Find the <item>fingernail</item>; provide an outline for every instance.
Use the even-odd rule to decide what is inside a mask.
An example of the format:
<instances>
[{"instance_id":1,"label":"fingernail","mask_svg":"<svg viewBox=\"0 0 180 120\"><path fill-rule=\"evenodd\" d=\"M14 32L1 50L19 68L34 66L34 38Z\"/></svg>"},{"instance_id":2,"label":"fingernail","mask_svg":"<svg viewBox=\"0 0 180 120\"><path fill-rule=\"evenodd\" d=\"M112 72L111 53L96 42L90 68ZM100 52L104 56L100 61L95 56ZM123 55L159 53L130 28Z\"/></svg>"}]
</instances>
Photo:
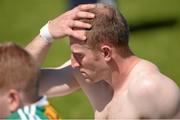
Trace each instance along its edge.
<instances>
[{"instance_id":1,"label":"fingernail","mask_svg":"<svg viewBox=\"0 0 180 120\"><path fill-rule=\"evenodd\" d=\"M91 7L94 8L97 6L95 4L91 4Z\"/></svg>"},{"instance_id":2,"label":"fingernail","mask_svg":"<svg viewBox=\"0 0 180 120\"><path fill-rule=\"evenodd\" d=\"M90 28L93 26L91 24L87 24L87 27Z\"/></svg>"},{"instance_id":3,"label":"fingernail","mask_svg":"<svg viewBox=\"0 0 180 120\"><path fill-rule=\"evenodd\" d=\"M85 37L84 35L83 40L86 40L86 36Z\"/></svg>"},{"instance_id":4,"label":"fingernail","mask_svg":"<svg viewBox=\"0 0 180 120\"><path fill-rule=\"evenodd\" d=\"M90 16L94 18L95 16L95 14L90 14L92 15Z\"/></svg>"}]
</instances>

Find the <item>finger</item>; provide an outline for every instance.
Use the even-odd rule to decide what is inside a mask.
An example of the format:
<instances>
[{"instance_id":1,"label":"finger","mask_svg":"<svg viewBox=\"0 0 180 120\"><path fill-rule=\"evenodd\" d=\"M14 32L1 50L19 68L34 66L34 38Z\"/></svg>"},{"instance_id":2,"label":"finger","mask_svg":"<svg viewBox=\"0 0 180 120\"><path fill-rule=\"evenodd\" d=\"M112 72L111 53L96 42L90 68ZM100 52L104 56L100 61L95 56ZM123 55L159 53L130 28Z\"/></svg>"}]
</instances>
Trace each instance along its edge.
<instances>
[{"instance_id":1,"label":"finger","mask_svg":"<svg viewBox=\"0 0 180 120\"><path fill-rule=\"evenodd\" d=\"M87 39L86 35L86 31L84 30L74 30L73 34L74 32L74 37L80 40L86 40Z\"/></svg>"},{"instance_id":2,"label":"finger","mask_svg":"<svg viewBox=\"0 0 180 120\"><path fill-rule=\"evenodd\" d=\"M78 29L69 31L69 35L67 36L73 37L79 40L86 40L86 31L84 30L76 30Z\"/></svg>"},{"instance_id":3,"label":"finger","mask_svg":"<svg viewBox=\"0 0 180 120\"><path fill-rule=\"evenodd\" d=\"M88 10L93 9L97 6L94 4L82 4L77 7L76 8L83 11L87 11Z\"/></svg>"},{"instance_id":4,"label":"finger","mask_svg":"<svg viewBox=\"0 0 180 120\"><path fill-rule=\"evenodd\" d=\"M95 14L93 13L81 11L78 11L76 14L76 18L94 18L95 16Z\"/></svg>"},{"instance_id":5,"label":"finger","mask_svg":"<svg viewBox=\"0 0 180 120\"><path fill-rule=\"evenodd\" d=\"M77 28L87 28L88 29L92 27L92 25L87 23L82 22L77 20L75 20L70 23L70 27Z\"/></svg>"}]
</instances>

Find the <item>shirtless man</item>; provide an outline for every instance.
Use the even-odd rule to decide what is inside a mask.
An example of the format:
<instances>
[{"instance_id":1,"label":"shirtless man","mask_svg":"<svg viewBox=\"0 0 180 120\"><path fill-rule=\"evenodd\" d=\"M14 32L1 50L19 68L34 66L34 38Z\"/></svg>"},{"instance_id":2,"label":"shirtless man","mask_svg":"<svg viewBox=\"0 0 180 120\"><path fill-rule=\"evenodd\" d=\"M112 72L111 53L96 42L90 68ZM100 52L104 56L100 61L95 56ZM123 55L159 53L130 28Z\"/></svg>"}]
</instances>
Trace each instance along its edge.
<instances>
[{"instance_id":1,"label":"shirtless man","mask_svg":"<svg viewBox=\"0 0 180 120\"><path fill-rule=\"evenodd\" d=\"M156 65L146 60L144 60L136 56L131 50L128 45L128 41L129 35L128 26L125 19L115 9L108 5L102 4L97 4L96 6L90 5L79 6L68 12L49 22L48 27L51 35L55 38L61 38L66 35L70 36L70 47L72 52L71 59L71 67L68 62L62 69L62 67L54 69L46 69L42 70L42 76L40 84L41 88L40 92L43 93L47 91L47 95L54 96L67 94L81 88L87 96L93 108L95 119L110 119L131 118L135 119L146 118L172 118L177 112L179 108L180 95L178 87L175 82L160 72ZM26 48L30 52L31 52L40 65L47 52L51 44L52 43L46 42L45 38L38 35ZM81 28L87 28L85 34ZM88 12L94 13L96 18L92 15ZM70 34L65 30L71 30ZM91 26L86 23L92 24L92 29ZM82 19L84 20L77 21L78 19ZM93 18L91 19L83 19L85 18ZM74 21L73 27L72 25L72 21ZM74 34L78 32L80 34Z\"/></svg>"}]
</instances>

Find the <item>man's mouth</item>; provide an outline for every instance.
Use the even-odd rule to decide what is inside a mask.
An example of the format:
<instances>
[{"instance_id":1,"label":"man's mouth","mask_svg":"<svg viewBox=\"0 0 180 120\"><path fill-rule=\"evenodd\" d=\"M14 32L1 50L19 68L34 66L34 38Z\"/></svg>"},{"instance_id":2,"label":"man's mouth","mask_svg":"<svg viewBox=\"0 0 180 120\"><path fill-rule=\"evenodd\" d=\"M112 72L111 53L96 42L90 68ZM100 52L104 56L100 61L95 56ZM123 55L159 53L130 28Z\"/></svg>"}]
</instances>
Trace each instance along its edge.
<instances>
[{"instance_id":1,"label":"man's mouth","mask_svg":"<svg viewBox=\"0 0 180 120\"><path fill-rule=\"evenodd\" d=\"M85 77L87 77L87 74L86 73L81 71L81 74Z\"/></svg>"}]
</instances>

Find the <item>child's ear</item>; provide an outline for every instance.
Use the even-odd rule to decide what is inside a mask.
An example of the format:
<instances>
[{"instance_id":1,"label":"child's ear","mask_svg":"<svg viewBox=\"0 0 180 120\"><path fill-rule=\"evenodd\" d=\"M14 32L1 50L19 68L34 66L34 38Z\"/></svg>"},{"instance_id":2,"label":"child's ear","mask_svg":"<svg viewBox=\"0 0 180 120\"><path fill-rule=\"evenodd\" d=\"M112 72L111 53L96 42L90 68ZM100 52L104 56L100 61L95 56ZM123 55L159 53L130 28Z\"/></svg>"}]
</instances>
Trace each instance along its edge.
<instances>
[{"instance_id":1,"label":"child's ear","mask_svg":"<svg viewBox=\"0 0 180 120\"><path fill-rule=\"evenodd\" d=\"M19 102L21 102L20 98L20 94L17 90L13 89L10 89L8 93L8 96L9 108L11 112L14 112L19 108L21 103Z\"/></svg>"}]
</instances>

